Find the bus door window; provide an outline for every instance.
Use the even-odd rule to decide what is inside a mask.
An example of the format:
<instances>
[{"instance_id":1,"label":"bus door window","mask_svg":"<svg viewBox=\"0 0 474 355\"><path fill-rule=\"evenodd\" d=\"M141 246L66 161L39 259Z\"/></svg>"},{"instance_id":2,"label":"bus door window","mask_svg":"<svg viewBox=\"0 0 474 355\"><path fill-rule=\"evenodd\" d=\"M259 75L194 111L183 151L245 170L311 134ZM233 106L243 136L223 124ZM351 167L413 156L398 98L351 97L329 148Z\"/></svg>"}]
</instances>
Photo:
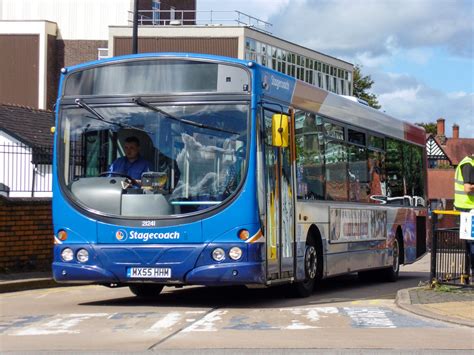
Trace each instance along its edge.
<instances>
[{"instance_id":1,"label":"bus door window","mask_svg":"<svg viewBox=\"0 0 474 355\"><path fill-rule=\"evenodd\" d=\"M278 265L279 254L277 250L280 234L279 230L280 222L280 195L278 183L279 170L278 161L278 148L272 147L272 111L264 111L265 137L265 164L266 192L267 202L266 200L267 212L266 226L265 230L267 243L267 264L268 268L267 273L272 277L279 274L279 263Z\"/></svg>"}]
</instances>

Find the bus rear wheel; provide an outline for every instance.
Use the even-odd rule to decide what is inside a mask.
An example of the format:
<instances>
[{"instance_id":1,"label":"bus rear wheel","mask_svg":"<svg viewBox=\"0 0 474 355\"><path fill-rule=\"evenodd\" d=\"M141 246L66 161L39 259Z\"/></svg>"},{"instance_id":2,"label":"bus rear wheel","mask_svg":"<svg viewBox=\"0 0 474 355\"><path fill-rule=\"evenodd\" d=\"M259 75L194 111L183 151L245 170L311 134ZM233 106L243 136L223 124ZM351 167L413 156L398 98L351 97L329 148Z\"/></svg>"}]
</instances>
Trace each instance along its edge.
<instances>
[{"instance_id":1,"label":"bus rear wheel","mask_svg":"<svg viewBox=\"0 0 474 355\"><path fill-rule=\"evenodd\" d=\"M164 286L165 285L149 284L138 284L134 285L129 285L130 291L135 295L140 298L145 299L153 299L159 295L162 290Z\"/></svg>"},{"instance_id":2,"label":"bus rear wheel","mask_svg":"<svg viewBox=\"0 0 474 355\"><path fill-rule=\"evenodd\" d=\"M401 244L398 237L394 239L392 249L392 253L393 257L392 266L383 270L383 277L386 281L390 282L394 282L398 280L399 276L401 256L400 247L401 249Z\"/></svg>"},{"instance_id":3,"label":"bus rear wheel","mask_svg":"<svg viewBox=\"0 0 474 355\"><path fill-rule=\"evenodd\" d=\"M295 296L300 297L309 297L312 293L317 279L319 263L321 263L321 256L316 247L312 245L307 245L306 248L304 263L305 273L305 280L295 283L294 290Z\"/></svg>"}]
</instances>

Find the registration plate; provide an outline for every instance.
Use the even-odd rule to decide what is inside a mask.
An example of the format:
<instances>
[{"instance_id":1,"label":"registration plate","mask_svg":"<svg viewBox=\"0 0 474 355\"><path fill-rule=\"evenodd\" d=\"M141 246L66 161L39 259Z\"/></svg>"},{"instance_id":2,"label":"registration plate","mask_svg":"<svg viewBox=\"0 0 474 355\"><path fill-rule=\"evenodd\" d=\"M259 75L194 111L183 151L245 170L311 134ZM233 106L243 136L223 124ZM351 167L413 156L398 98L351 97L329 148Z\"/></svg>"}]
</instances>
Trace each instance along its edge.
<instances>
[{"instance_id":1,"label":"registration plate","mask_svg":"<svg viewBox=\"0 0 474 355\"><path fill-rule=\"evenodd\" d=\"M134 267L132 268L128 268L127 271L127 277L130 278L171 278L171 269L169 268L164 268L138 267Z\"/></svg>"}]
</instances>

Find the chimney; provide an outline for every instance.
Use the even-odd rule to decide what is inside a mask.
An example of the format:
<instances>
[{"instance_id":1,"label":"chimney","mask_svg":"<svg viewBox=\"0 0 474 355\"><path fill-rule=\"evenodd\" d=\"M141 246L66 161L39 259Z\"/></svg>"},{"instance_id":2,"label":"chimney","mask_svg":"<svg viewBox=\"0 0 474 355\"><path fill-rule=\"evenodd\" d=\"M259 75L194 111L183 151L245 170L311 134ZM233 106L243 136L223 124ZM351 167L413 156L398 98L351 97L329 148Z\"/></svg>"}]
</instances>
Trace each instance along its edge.
<instances>
[{"instance_id":1,"label":"chimney","mask_svg":"<svg viewBox=\"0 0 474 355\"><path fill-rule=\"evenodd\" d=\"M459 137L459 126L456 124L454 124L452 128L453 132L453 139L458 139Z\"/></svg>"},{"instance_id":2,"label":"chimney","mask_svg":"<svg viewBox=\"0 0 474 355\"><path fill-rule=\"evenodd\" d=\"M437 119L437 136L443 137L444 135L445 137L445 120L444 118L441 118Z\"/></svg>"}]
</instances>

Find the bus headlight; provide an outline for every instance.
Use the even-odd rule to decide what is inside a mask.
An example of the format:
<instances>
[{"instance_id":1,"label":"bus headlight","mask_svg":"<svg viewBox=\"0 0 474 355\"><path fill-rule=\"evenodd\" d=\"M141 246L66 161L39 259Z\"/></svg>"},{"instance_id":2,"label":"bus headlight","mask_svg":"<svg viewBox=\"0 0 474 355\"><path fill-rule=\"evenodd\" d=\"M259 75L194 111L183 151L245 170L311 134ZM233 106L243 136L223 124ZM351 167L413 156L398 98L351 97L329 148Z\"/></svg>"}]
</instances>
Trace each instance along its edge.
<instances>
[{"instance_id":1,"label":"bus headlight","mask_svg":"<svg viewBox=\"0 0 474 355\"><path fill-rule=\"evenodd\" d=\"M232 247L229 252L229 257L234 260L239 260L241 258L242 254L242 250L238 247Z\"/></svg>"},{"instance_id":2,"label":"bus headlight","mask_svg":"<svg viewBox=\"0 0 474 355\"><path fill-rule=\"evenodd\" d=\"M89 254L87 250L85 249L80 249L77 253L77 255L76 256L78 261L82 263L86 263L89 259Z\"/></svg>"},{"instance_id":3,"label":"bus headlight","mask_svg":"<svg viewBox=\"0 0 474 355\"><path fill-rule=\"evenodd\" d=\"M225 253L223 249L221 248L217 248L213 250L212 254L212 258L216 261L221 261L225 259Z\"/></svg>"},{"instance_id":4,"label":"bus headlight","mask_svg":"<svg viewBox=\"0 0 474 355\"><path fill-rule=\"evenodd\" d=\"M73 250L69 248L64 248L61 253L61 257L65 262L69 262L73 260L74 256Z\"/></svg>"}]
</instances>

